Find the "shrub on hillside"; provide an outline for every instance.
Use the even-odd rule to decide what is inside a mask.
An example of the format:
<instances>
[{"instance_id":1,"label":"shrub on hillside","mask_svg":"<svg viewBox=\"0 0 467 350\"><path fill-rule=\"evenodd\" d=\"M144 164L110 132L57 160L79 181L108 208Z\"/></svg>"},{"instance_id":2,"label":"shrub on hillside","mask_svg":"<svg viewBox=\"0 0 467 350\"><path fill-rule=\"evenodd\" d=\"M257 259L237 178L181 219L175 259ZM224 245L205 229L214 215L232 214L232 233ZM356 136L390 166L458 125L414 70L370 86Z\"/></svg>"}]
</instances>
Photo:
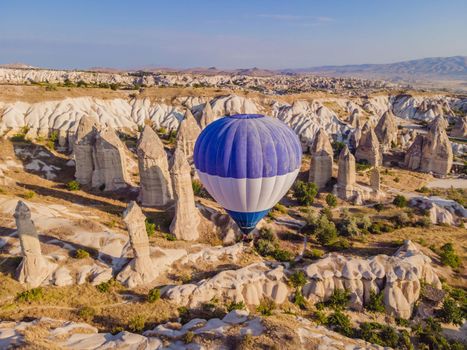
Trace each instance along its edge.
<instances>
[{"instance_id":1,"label":"shrub on hillside","mask_svg":"<svg viewBox=\"0 0 467 350\"><path fill-rule=\"evenodd\" d=\"M454 250L453 246L451 243L447 243L441 247L439 255L440 255L441 261L443 264L449 266L453 268L459 268L461 264L461 260Z\"/></svg>"},{"instance_id":2,"label":"shrub on hillside","mask_svg":"<svg viewBox=\"0 0 467 350\"><path fill-rule=\"evenodd\" d=\"M407 199L402 195L396 195L396 196L393 201L393 204L398 207L401 208L406 207L408 203Z\"/></svg>"},{"instance_id":3,"label":"shrub on hillside","mask_svg":"<svg viewBox=\"0 0 467 350\"><path fill-rule=\"evenodd\" d=\"M299 180L294 186L293 189L294 196L301 205L306 205L308 206L312 204L318 192L318 189L315 183L311 182L304 182Z\"/></svg>"},{"instance_id":4,"label":"shrub on hillside","mask_svg":"<svg viewBox=\"0 0 467 350\"><path fill-rule=\"evenodd\" d=\"M326 202L329 207L336 207L337 203L337 197L331 193L328 193L325 198Z\"/></svg>"}]
</instances>

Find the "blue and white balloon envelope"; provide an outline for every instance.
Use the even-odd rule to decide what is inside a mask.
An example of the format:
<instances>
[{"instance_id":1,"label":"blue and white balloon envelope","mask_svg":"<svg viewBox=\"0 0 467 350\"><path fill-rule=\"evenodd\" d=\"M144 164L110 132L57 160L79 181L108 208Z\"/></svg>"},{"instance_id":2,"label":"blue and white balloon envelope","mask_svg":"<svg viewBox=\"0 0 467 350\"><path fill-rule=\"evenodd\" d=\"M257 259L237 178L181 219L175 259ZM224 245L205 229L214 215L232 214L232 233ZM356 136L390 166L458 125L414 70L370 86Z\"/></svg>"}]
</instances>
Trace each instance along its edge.
<instances>
[{"instance_id":1,"label":"blue and white balloon envelope","mask_svg":"<svg viewBox=\"0 0 467 350\"><path fill-rule=\"evenodd\" d=\"M201 181L206 189L217 202L227 211L244 233L248 233L254 229L256 225L268 212L287 192L295 180L300 170L302 150L300 142L296 134L287 126L277 119L258 114L239 114L221 118L209 124L201 133L196 142L194 150L194 162Z\"/></svg>"}]
</instances>

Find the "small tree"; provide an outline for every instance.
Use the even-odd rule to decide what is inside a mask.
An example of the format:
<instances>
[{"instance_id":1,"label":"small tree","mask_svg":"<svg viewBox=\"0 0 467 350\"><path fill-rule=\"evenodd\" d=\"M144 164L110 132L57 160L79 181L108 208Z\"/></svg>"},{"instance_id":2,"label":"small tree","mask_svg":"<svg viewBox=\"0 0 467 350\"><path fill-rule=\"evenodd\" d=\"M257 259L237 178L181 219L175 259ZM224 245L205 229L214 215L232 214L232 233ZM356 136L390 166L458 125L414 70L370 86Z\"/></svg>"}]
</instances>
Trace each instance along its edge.
<instances>
[{"instance_id":1,"label":"small tree","mask_svg":"<svg viewBox=\"0 0 467 350\"><path fill-rule=\"evenodd\" d=\"M328 219L325 215L321 215L316 222L316 226L315 230L316 238L320 244L325 245L331 242L336 239L337 235L337 230L334 223Z\"/></svg>"},{"instance_id":2,"label":"small tree","mask_svg":"<svg viewBox=\"0 0 467 350\"><path fill-rule=\"evenodd\" d=\"M396 195L396 196L393 201L393 204L398 207L401 208L406 207L407 205L407 199L402 195Z\"/></svg>"},{"instance_id":3,"label":"small tree","mask_svg":"<svg viewBox=\"0 0 467 350\"><path fill-rule=\"evenodd\" d=\"M331 193L329 193L328 195L327 193L326 199L325 197L326 202L329 207L336 207L337 203L337 199L336 196Z\"/></svg>"},{"instance_id":4,"label":"small tree","mask_svg":"<svg viewBox=\"0 0 467 350\"><path fill-rule=\"evenodd\" d=\"M295 185L293 189L294 195L298 202L302 205L307 205L307 206L312 204L318 192L318 189L315 183L311 182L308 182L298 181Z\"/></svg>"}]
</instances>

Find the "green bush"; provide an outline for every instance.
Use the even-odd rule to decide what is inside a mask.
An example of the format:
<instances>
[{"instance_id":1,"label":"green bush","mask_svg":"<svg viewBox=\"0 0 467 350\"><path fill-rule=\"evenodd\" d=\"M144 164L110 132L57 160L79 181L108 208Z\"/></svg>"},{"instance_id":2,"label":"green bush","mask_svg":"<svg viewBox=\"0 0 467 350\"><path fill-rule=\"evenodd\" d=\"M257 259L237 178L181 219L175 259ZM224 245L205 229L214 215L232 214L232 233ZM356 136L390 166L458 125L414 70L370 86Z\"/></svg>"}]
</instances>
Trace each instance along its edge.
<instances>
[{"instance_id":1,"label":"green bush","mask_svg":"<svg viewBox=\"0 0 467 350\"><path fill-rule=\"evenodd\" d=\"M440 318L446 323L450 323L455 324L461 326L466 315L464 314L462 310L454 299L450 298L446 298L443 303L443 305L439 313Z\"/></svg>"},{"instance_id":2,"label":"green bush","mask_svg":"<svg viewBox=\"0 0 467 350\"><path fill-rule=\"evenodd\" d=\"M336 207L337 203L337 197L331 193L328 193L325 198L326 202L329 207Z\"/></svg>"},{"instance_id":3,"label":"green bush","mask_svg":"<svg viewBox=\"0 0 467 350\"><path fill-rule=\"evenodd\" d=\"M129 320L128 327L132 332L142 332L144 329L146 322L146 318L142 315L137 315L135 316Z\"/></svg>"},{"instance_id":4,"label":"green bush","mask_svg":"<svg viewBox=\"0 0 467 350\"><path fill-rule=\"evenodd\" d=\"M358 336L366 341L379 345L387 347L391 347L397 349L402 349L399 346L400 340L400 336L398 332L392 327L387 325L383 325L375 322L364 322L360 324L360 327L357 333Z\"/></svg>"},{"instance_id":5,"label":"green bush","mask_svg":"<svg viewBox=\"0 0 467 350\"><path fill-rule=\"evenodd\" d=\"M314 248L315 249L311 249L308 253L307 251L307 257L313 259L319 259L323 257L324 253L322 250Z\"/></svg>"},{"instance_id":6,"label":"green bush","mask_svg":"<svg viewBox=\"0 0 467 350\"><path fill-rule=\"evenodd\" d=\"M277 249L273 251L272 256L272 257L278 261L283 262L288 262L293 260L294 256L292 252L282 249Z\"/></svg>"},{"instance_id":7,"label":"green bush","mask_svg":"<svg viewBox=\"0 0 467 350\"><path fill-rule=\"evenodd\" d=\"M297 289L295 292L293 301L295 305L302 309L307 309L308 304L300 289Z\"/></svg>"},{"instance_id":8,"label":"green bush","mask_svg":"<svg viewBox=\"0 0 467 350\"><path fill-rule=\"evenodd\" d=\"M461 260L454 250L453 246L451 243L447 243L441 247L440 254L441 262L445 265L449 266L453 268L457 268L461 266Z\"/></svg>"},{"instance_id":9,"label":"green bush","mask_svg":"<svg viewBox=\"0 0 467 350\"><path fill-rule=\"evenodd\" d=\"M184 336L184 342L187 344L193 343L192 342L194 338L195 334L193 331L188 331Z\"/></svg>"},{"instance_id":10,"label":"green bush","mask_svg":"<svg viewBox=\"0 0 467 350\"><path fill-rule=\"evenodd\" d=\"M307 280L306 276L304 272L300 270L296 271L289 277L290 284L294 287L297 288L303 287L306 284Z\"/></svg>"},{"instance_id":11,"label":"green bush","mask_svg":"<svg viewBox=\"0 0 467 350\"><path fill-rule=\"evenodd\" d=\"M203 186L200 181L195 179L196 180L192 180L192 184L193 192L195 196L201 196L203 190Z\"/></svg>"},{"instance_id":12,"label":"green bush","mask_svg":"<svg viewBox=\"0 0 467 350\"><path fill-rule=\"evenodd\" d=\"M442 329L441 324L432 318L427 318L424 325L415 330L416 335L418 335L418 339L421 344L425 344L429 349L444 350L451 350L451 346L447 340L442 334Z\"/></svg>"},{"instance_id":13,"label":"green bush","mask_svg":"<svg viewBox=\"0 0 467 350\"><path fill-rule=\"evenodd\" d=\"M149 303L153 303L160 299L160 295L161 296L159 288L154 288L150 290L147 296L147 300Z\"/></svg>"},{"instance_id":14,"label":"green bush","mask_svg":"<svg viewBox=\"0 0 467 350\"><path fill-rule=\"evenodd\" d=\"M384 204L380 203L376 203L373 207L376 211L380 212L380 211L384 210Z\"/></svg>"},{"instance_id":15,"label":"green bush","mask_svg":"<svg viewBox=\"0 0 467 350\"><path fill-rule=\"evenodd\" d=\"M75 252L74 257L77 259L84 259L90 257L90 256L89 252L83 249L77 249Z\"/></svg>"},{"instance_id":16,"label":"green bush","mask_svg":"<svg viewBox=\"0 0 467 350\"><path fill-rule=\"evenodd\" d=\"M78 314L79 317L87 322L91 322L94 317L96 313L95 309L91 307L87 306L84 306L79 309Z\"/></svg>"},{"instance_id":17,"label":"green bush","mask_svg":"<svg viewBox=\"0 0 467 350\"><path fill-rule=\"evenodd\" d=\"M114 280L112 279L108 280L110 281L103 282L97 285L96 284L96 288L99 292L104 293L108 293L111 289L114 284Z\"/></svg>"},{"instance_id":18,"label":"green bush","mask_svg":"<svg viewBox=\"0 0 467 350\"><path fill-rule=\"evenodd\" d=\"M402 195L396 195L396 196L393 201L393 204L398 207L401 208L406 207L408 203L407 199Z\"/></svg>"},{"instance_id":19,"label":"green bush","mask_svg":"<svg viewBox=\"0 0 467 350\"><path fill-rule=\"evenodd\" d=\"M326 325L327 321L327 317L325 313L324 312L320 310L316 310L313 314L312 316L314 320L315 320L317 324L322 325Z\"/></svg>"},{"instance_id":20,"label":"green bush","mask_svg":"<svg viewBox=\"0 0 467 350\"><path fill-rule=\"evenodd\" d=\"M35 196L35 192L30 190L28 191L26 191L23 195L24 198L27 199L31 199Z\"/></svg>"},{"instance_id":21,"label":"green bush","mask_svg":"<svg viewBox=\"0 0 467 350\"><path fill-rule=\"evenodd\" d=\"M80 189L80 183L78 181L74 180L70 181L69 181L66 186L69 191L76 191Z\"/></svg>"},{"instance_id":22,"label":"green bush","mask_svg":"<svg viewBox=\"0 0 467 350\"><path fill-rule=\"evenodd\" d=\"M32 302L41 300L44 296L44 292L42 288L40 287L36 287L38 288L33 288L29 290L21 292L16 295L16 301L21 302Z\"/></svg>"},{"instance_id":23,"label":"green bush","mask_svg":"<svg viewBox=\"0 0 467 350\"><path fill-rule=\"evenodd\" d=\"M277 203L273 208L273 210L277 211L283 214L287 214L288 212L288 208L285 206L279 203Z\"/></svg>"},{"instance_id":24,"label":"green bush","mask_svg":"<svg viewBox=\"0 0 467 350\"><path fill-rule=\"evenodd\" d=\"M365 306L366 309L370 311L377 312L385 312L385 308L383 299L384 297L383 293L377 293L372 290L370 293L369 301Z\"/></svg>"},{"instance_id":25,"label":"green bush","mask_svg":"<svg viewBox=\"0 0 467 350\"><path fill-rule=\"evenodd\" d=\"M335 311L327 317L326 324L329 327L333 330L344 335L348 337L352 337L354 332L351 326L350 319L348 316L340 311Z\"/></svg>"},{"instance_id":26,"label":"green bush","mask_svg":"<svg viewBox=\"0 0 467 350\"><path fill-rule=\"evenodd\" d=\"M340 251L348 249L351 247L351 244L349 240L344 238L340 238L335 240L334 240L326 245L327 248L333 251Z\"/></svg>"},{"instance_id":27,"label":"green bush","mask_svg":"<svg viewBox=\"0 0 467 350\"><path fill-rule=\"evenodd\" d=\"M306 205L308 206L312 204L318 192L318 189L315 183L311 182L304 182L299 180L294 186L293 189L294 195L298 202L302 205Z\"/></svg>"},{"instance_id":28,"label":"green bush","mask_svg":"<svg viewBox=\"0 0 467 350\"><path fill-rule=\"evenodd\" d=\"M266 316L271 316L273 311L276 307L276 305L274 301L270 299L266 298L261 300L259 306L258 304L257 310L261 315Z\"/></svg>"},{"instance_id":29,"label":"green bush","mask_svg":"<svg viewBox=\"0 0 467 350\"><path fill-rule=\"evenodd\" d=\"M317 220L314 229L315 234L317 240L320 244L325 245L335 240L337 236L337 230L334 223L325 216L321 215Z\"/></svg>"},{"instance_id":30,"label":"green bush","mask_svg":"<svg viewBox=\"0 0 467 350\"><path fill-rule=\"evenodd\" d=\"M350 215L349 211L346 208L342 213L341 217L338 223L338 227L339 235L344 236L350 236L348 237L356 236L360 234L360 232L356 218Z\"/></svg>"},{"instance_id":31,"label":"green bush","mask_svg":"<svg viewBox=\"0 0 467 350\"><path fill-rule=\"evenodd\" d=\"M346 308L348 304L350 299L350 295L348 291L341 289L336 288L328 300L324 302L324 305L331 308L335 310L341 310Z\"/></svg>"},{"instance_id":32,"label":"green bush","mask_svg":"<svg viewBox=\"0 0 467 350\"><path fill-rule=\"evenodd\" d=\"M154 235L156 231L156 227L155 223L152 222L151 219L147 218L145 220L145 226L148 237L152 237Z\"/></svg>"},{"instance_id":33,"label":"green bush","mask_svg":"<svg viewBox=\"0 0 467 350\"><path fill-rule=\"evenodd\" d=\"M246 307L243 301L237 302L232 301L232 302L227 305L227 311L229 312L235 310L242 310L246 308Z\"/></svg>"}]
</instances>

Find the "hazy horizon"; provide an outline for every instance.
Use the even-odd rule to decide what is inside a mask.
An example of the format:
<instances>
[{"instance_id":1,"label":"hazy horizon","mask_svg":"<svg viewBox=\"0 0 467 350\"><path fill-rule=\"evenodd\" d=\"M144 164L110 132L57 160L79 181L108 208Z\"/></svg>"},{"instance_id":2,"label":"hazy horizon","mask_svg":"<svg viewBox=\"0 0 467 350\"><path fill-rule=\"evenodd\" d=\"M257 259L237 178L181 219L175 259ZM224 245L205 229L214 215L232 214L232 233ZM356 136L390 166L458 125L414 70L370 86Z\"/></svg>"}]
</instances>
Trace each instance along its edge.
<instances>
[{"instance_id":1,"label":"hazy horizon","mask_svg":"<svg viewBox=\"0 0 467 350\"><path fill-rule=\"evenodd\" d=\"M196 1L178 0L167 3L148 1L128 2L104 0L97 2L86 0L75 3L52 1L33 2L29 0L0 4L0 63L24 63L40 67L74 69L84 69L92 67L107 67L126 69L148 66L182 68L215 66L220 69L251 68L278 69L333 65L390 63L423 58L467 55L467 21L463 18L467 10L467 3L457 0L447 2L414 0L409 3L399 0L387 3L364 0L351 2L342 0L326 2L296 0L293 4L275 0L256 0L222 3L211 0Z\"/></svg>"}]
</instances>

